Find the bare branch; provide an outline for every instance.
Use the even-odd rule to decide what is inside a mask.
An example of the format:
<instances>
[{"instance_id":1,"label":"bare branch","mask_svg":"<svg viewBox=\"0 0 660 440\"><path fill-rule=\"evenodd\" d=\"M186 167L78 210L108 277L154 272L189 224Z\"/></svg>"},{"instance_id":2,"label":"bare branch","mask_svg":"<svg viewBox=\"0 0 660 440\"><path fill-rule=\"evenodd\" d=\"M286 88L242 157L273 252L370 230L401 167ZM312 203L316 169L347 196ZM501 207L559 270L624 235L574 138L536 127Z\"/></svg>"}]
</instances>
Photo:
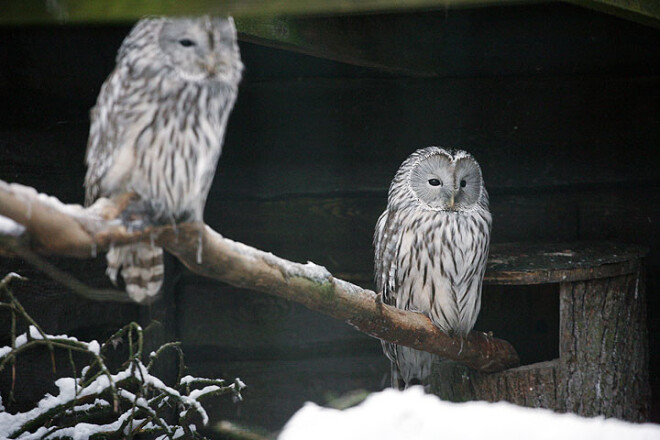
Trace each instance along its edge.
<instances>
[{"instance_id":1,"label":"bare branch","mask_svg":"<svg viewBox=\"0 0 660 440\"><path fill-rule=\"evenodd\" d=\"M24 227L25 231L21 239L3 240L0 230L0 245L7 250L20 254L20 247L27 246L39 253L85 258L91 258L95 250L105 250L112 242L117 244L152 240L164 247L195 273L233 285L277 296L300 303L309 308L347 322L359 330L377 338L431 352L446 358L461 362L479 371L494 372L515 366L520 362L516 353L510 343L473 330L465 339L453 338L441 331L424 315L397 309L382 303L379 296L374 292L333 277L325 268L311 263L304 264L294 263L271 254L225 238L206 225L192 224L159 227L139 232L128 232L116 219L128 197L114 202L104 199L88 209L75 205L66 205L53 198L38 193L32 188L0 181L0 216L8 217ZM199 248L200 236L202 245L201 254ZM7 249L8 242L14 248Z\"/></svg>"}]
</instances>

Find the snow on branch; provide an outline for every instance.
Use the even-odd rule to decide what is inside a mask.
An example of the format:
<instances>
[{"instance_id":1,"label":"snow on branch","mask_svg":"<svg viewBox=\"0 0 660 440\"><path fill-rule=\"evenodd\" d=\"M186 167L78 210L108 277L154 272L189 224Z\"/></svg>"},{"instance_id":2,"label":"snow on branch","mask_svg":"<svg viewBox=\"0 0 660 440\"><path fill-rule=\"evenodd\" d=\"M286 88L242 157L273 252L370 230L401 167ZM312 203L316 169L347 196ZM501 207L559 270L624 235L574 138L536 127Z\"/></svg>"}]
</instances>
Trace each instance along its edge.
<instances>
[{"instance_id":1,"label":"snow on branch","mask_svg":"<svg viewBox=\"0 0 660 440\"><path fill-rule=\"evenodd\" d=\"M478 371L495 372L519 365L519 359L513 347L507 342L474 330L465 339L453 338L440 330L424 315L398 309L382 303L379 294L333 277L325 268L311 263L303 264L295 263L223 237L206 225L194 224L183 224L153 228L132 233L123 227L118 216L131 198L128 194L114 200L102 199L89 208L64 204L52 197L38 193L32 188L0 181L0 214L23 227L23 231L10 223L6 230L0 229L0 254L30 255L34 252L45 255L57 255L81 258L91 258L111 245L142 241L153 242L165 248L193 272L237 286L285 298L348 323L366 334L395 343L431 352L462 363Z\"/></svg>"}]
</instances>

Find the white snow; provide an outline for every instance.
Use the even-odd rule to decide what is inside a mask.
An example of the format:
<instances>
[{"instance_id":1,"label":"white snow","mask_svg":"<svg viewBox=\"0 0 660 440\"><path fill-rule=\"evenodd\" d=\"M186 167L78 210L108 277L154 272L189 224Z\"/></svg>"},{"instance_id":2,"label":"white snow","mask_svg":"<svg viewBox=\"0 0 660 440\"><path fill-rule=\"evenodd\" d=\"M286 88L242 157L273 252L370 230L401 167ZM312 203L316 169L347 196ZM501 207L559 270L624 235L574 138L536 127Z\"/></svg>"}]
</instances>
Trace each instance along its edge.
<instances>
[{"instance_id":1,"label":"white snow","mask_svg":"<svg viewBox=\"0 0 660 440\"><path fill-rule=\"evenodd\" d=\"M67 377L56 380L55 385L60 389L57 396L47 395L39 402L37 406L28 412L12 414L4 412L0 402L0 439L8 438L11 433L17 430L29 420L33 419L55 407L73 401L73 399L101 393L111 385L108 376L101 375L86 387L82 389L80 383L73 378ZM208 423L208 415L197 399L207 393L215 391L220 388L214 385L192 391L190 396L181 395L176 389L167 386L159 379L149 374L145 366L141 363L137 363L111 376L114 384L128 377L133 376L143 379L144 383L162 391L171 396L176 396L201 415L204 424ZM131 413L128 411L119 417L118 421L105 425L97 425L85 423L79 423L75 427L59 430L51 436L45 436L47 432L46 428L41 428L33 433L25 433L20 439L55 438L62 436L70 436L76 440L88 439L90 435L101 432L116 431ZM131 401L135 401L141 408L149 408L146 400L125 390L118 390L121 396ZM110 404L106 401L101 399L97 399L93 405L85 406L85 410L95 406L106 406Z\"/></svg>"},{"instance_id":2,"label":"white snow","mask_svg":"<svg viewBox=\"0 0 660 440\"><path fill-rule=\"evenodd\" d=\"M151 375L141 362L134 362L126 367L126 369L110 375L99 375L88 386L82 387L82 380L69 377L60 378L54 382L59 390L56 396L46 394L38 403L36 407L26 412L13 414L6 412L0 396L0 440L7 438L22 427L27 421L32 420L58 406L69 406L68 412L76 399L101 394L113 384L118 383L131 376L135 377L147 385L167 395L160 403L165 404L174 397L188 407L185 412L192 410L200 415L204 424L208 424L208 415L198 400L206 394L215 392L221 388L215 384L191 391L189 396L180 394L177 390L164 384L160 379ZM76 440L88 439L93 434L117 431L130 415L132 409L121 415L115 422L104 425L80 423L73 427L55 431L55 427L48 428L42 427L31 433L27 432L17 437L23 440L70 437ZM32 340L40 340L46 338L55 341L71 341L87 348L98 356L102 347L97 341L83 342L67 335L44 335L34 326L29 326L28 331L18 336L15 341L16 349ZM150 408L147 400L123 389L117 390L121 397L135 403L157 418ZM76 405L72 409L78 412L111 405L108 401L96 398L94 403ZM182 382L186 383L210 381L205 379L186 376ZM0 347L0 358L7 355L12 351L12 347ZM229 387L241 389L245 385L238 380ZM176 437L184 437L184 431L177 426ZM143 421L135 419L131 426L138 427ZM83 377L90 367L86 366L83 370ZM164 426L165 421L159 419ZM189 426L194 430L194 425Z\"/></svg>"},{"instance_id":3,"label":"white snow","mask_svg":"<svg viewBox=\"0 0 660 440\"><path fill-rule=\"evenodd\" d=\"M99 425L81 422L72 427L68 428L59 429L52 435L44 437L45 439L66 438L70 438L73 440L87 440L92 435L105 432L114 432L118 430L131 413L130 411L126 411L113 422L105 425ZM39 438L43 438L40 436L27 435L25 439ZM37 434L44 428L40 428L35 434ZM135 420L134 420L132 425L136 425ZM24 438L22 435L20 439Z\"/></svg>"},{"instance_id":4,"label":"white snow","mask_svg":"<svg viewBox=\"0 0 660 440\"><path fill-rule=\"evenodd\" d=\"M73 204L69 205L63 203L55 197L45 194L37 192L34 188L14 183L9 184L0 180L0 187L5 191L11 192L17 198L25 203L27 208L26 215L28 219L31 217L32 205L34 199L43 205L72 216L80 216L85 212L82 206Z\"/></svg>"},{"instance_id":5,"label":"white snow","mask_svg":"<svg viewBox=\"0 0 660 440\"><path fill-rule=\"evenodd\" d=\"M50 340L75 342L83 346L84 346L96 355L100 355L100 345L95 339L88 343L80 341L74 337L66 335L52 335L45 333L46 338ZM40 340L45 339L36 327L32 325L30 325L27 332L16 337L15 343L15 347L18 348L26 344L31 340ZM3 357L13 349L9 346L0 347L0 357ZM83 369L83 375L86 373Z\"/></svg>"},{"instance_id":6,"label":"white snow","mask_svg":"<svg viewBox=\"0 0 660 440\"><path fill-rule=\"evenodd\" d=\"M240 378L236 378L235 381L236 386L238 387L239 391L247 387L247 386Z\"/></svg>"},{"instance_id":7,"label":"white snow","mask_svg":"<svg viewBox=\"0 0 660 440\"><path fill-rule=\"evenodd\" d=\"M360 405L343 411L320 407L310 401L291 418L278 438L280 440L306 440L312 438L316 440L365 440L369 439L390 440L460 439L465 440L501 439L512 440L553 440L558 439L593 440L645 440L660 439L660 426L652 424L634 424L602 417L586 418L571 414L558 414L546 409L525 408L504 402L495 403L481 402L452 403L440 400L437 396L425 394L421 387L413 387L403 392L391 389L372 394Z\"/></svg>"},{"instance_id":8,"label":"white snow","mask_svg":"<svg viewBox=\"0 0 660 440\"><path fill-rule=\"evenodd\" d=\"M306 264L294 263L276 256L270 253L264 253L262 257L266 263L281 267L283 270L283 274L287 277L297 277L306 278L315 282L320 283L329 282L332 278L330 272L323 266L321 266L309 261Z\"/></svg>"},{"instance_id":9,"label":"white snow","mask_svg":"<svg viewBox=\"0 0 660 440\"><path fill-rule=\"evenodd\" d=\"M0 412L0 438L8 438L10 434L20 428L27 421L35 418L52 408L72 399L74 395L73 383L74 379L70 378L58 379L55 383L58 387L60 391L57 397L47 394L38 404L38 406L27 412L23 413L12 414L5 412ZM46 431L39 430L38 432L45 433ZM36 436L33 438L40 438L40 436Z\"/></svg>"},{"instance_id":10,"label":"white snow","mask_svg":"<svg viewBox=\"0 0 660 440\"><path fill-rule=\"evenodd\" d=\"M95 399L94 403L90 403L86 404L76 405L71 409L67 410L67 413L72 413L74 412L79 413L89 411L95 408L110 407L110 403L103 399Z\"/></svg>"},{"instance_id":11,"label":"white snow","mask_svg":"<svg viewBox=\"0 0 660 440\"><path fill-rule=\"evenodd\" d=\"M231 246L232 250L252 261L256 261L260 259L270 266L274 266L281 270L283 275L288 278L291 277L299 277L306 278L319 283L331 281L332 277L329 271L324 267L308 261L306 264L294 263L279 257L269 252L265 252L232 240L224 238L224 241ZM222 236L207 227L207 233L217 236L219 238L223 238Z\"/></svg>"},{"instance_id":12,"label":"white snow","mask_svg":"<svg viewBox=\"0 0 660 440\"><path fill-rule=\"evenodd\" d=\"M0 358L4 357L6 355L10 352L11 352L12 348L8 346L3 346L5 347L0 347Z\"/></svg>"},{"instance_id":13,"label":"white snow","mask_svg":"<svg viewBox=\"0 0 660 440\"><path fill-rule=\"evenodd\" d=\"M27 334L24 333L16 337L15 342L15 347L18 348L24 345L28 342L28 338Z\"/></svg>"},{"instance_id":14,"label":"white snow","mask_svg":"<svg viewBox=\"0 0 660 440\"><path fill-rule=\"evenodd\" d=\"M219 386L215 385L210 385L200 389L192 390L189 395L189 397L196 400L202 397L206 394L215 392L221 389Z\"/></svg>"},{"instance_id":15,"label":"white snow","mask_svg":"<svg viewBox=\"0 0 660 440\"><path fill-rule=\"evenodd\" d=\"M25 231L25 227L11 219L0 215L0 235L11 236L16 237L22 235Z\"/></svg>"},{"instance_id":16,"label":"white snow","mask_svg":"<svg viewBox=\"0 0 660 440\"><path fill-rule=\"evenodd\" d=\"M38 330L35 326L31 325L29 327L29 334L32 339L41 339L42 337Z\"/></svg>"},{"instance_id":17,"label":"white snow","mask_svg":"<svg viewBox=\"0 0 660 440\"><path fill-rule=\"evenodd\" d=\"M75 342L85 345L85 343L80 341L76 338L65 334L61 335L51 335L47 333L44 333L47 339L51 340L55 340ZM35 340L39 340L44 339L42 335L36 327L32 325L30 325L27 333L29 333L29 339ZM27 334L22 334L16 338L16 346L19 347L19 338L21 338L21 345L27 342L27 339L22 339L22 337L27 338Z\"/></svg>"},{"instance_id":18,"label":"white snow","mask_svg":"<svg viewBox=\"0 0 660 440\"><path fill-rule=\"evenodd\" d=\"M185 434L185 433L182 427L178 427L175 432L173 436L173 439L182 438Z\"/></svg>"},{"instance_id":19,"label":"white snow","mask_svg":"<svg viewBox=\"0 0 660 440\"><path fill-rule=\"evenodd\" d=\"M182 377L180 381L180 384L183 385L189 384L199 379L190 375L185 375L187 376Z\"/></svg>"},{"instance_id":20,"label":"white snow","mask_svg":"<svg viewBox=\"0 0 660 440\"><path fill-rule=\"evenodd\" d=\"M88 343L88 350L89 350L98 356L99 354L100 356L100 345L97 340L93 340Z\"/></svg>"}]
</instances>

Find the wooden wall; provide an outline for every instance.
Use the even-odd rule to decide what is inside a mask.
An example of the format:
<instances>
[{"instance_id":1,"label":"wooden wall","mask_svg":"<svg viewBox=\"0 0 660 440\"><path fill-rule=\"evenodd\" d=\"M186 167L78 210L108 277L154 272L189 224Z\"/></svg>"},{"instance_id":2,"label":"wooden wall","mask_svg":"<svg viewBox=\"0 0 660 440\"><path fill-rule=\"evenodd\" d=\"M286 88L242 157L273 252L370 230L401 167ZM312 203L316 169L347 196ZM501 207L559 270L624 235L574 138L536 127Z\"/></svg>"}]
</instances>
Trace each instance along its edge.
<instances>
[{"instance_id":1,"label":"wooden wall","mask_svg":"<svg viewBox=\"0 0 660 440\"><path fill-rule=\"evenodd\" d=\"M660 141L660 31L568 5L539 5L384 16L385 23L433 21L413 34L399 36L407 44L432 41L441 67L438 78L416 78L367 69L247 43L240 44L247 71L230 121L225 148L206 209L206 221L224 235L296 261L321 263L335 274L371 288L372 230L385 205L387 188L399 164L415 149L430 145L465 148L479 159L491 197L495 241L537 241L612 240L646 244L652 249L647 260L652 371L660 367L660 327L653 318L660 306L654 295L660 287L660 179L657 172ZM217 415L275 430L306 400L321 402L354 388L379 389L385 386L388 367L377 342L345 325L285 301L215 283L183 272L175 287L175 336L183 341L192 374L239 376L249 385L243 404L216 403ZM0 28L0 58L0 178L32 185L72 203L82 201L83 159L88 126L87 115L127 27ZM476 327L512 340L527 362L551 359L557 352L558 305L555 285L532 289L486 288L482 315ZM22 294L50 330L88 335L90 315L110 325L140 316L135 306L90 303L50 286L47 292ZM88 282L102 283L102 259L76 272ZM19 262L0 261L2 270L21 266ZM660 393L658 374L652 374L654 392ZM63 267L75 270L79 262L62 262Z\"/></svg>"}]
</instances>

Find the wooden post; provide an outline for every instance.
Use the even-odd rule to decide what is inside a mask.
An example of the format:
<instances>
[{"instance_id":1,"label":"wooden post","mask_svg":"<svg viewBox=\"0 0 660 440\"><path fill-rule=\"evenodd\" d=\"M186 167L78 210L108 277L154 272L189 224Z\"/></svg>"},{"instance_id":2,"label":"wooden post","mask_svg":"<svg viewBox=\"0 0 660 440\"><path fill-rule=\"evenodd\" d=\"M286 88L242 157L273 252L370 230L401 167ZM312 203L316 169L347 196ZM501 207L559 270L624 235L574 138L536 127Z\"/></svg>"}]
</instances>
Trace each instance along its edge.
<instances>
[{"instance_id":1,"label":"wooden post","mask_svg":"<svg viewBox=\"0 0 660 440\"><path fill-rule=\"evenodd\" d=\"M646 327L644 284L639 272L613 277L575 282L560 283L560 374L557 392L559 405L558 409L588 416L598 414L636 421L646 420L650 395L648 379L648 352Z\"/></svg>"},{"instance_id":2,"label":"wooden post","mask_svg":"<svg viewBox=\"0 0 660 440\"><path fill-rule=\"evenodd\" d=\"M588 416L602 415L632 421L646 421L649 415L650 391L649 383L645 285L642 259L648 250L640 246L625 246L609 243L546 244L545 245L513 244L493 245L484 284L527 284L558 283L560 297L559 358L491 374L479 373L449 361L438 362L435 366L430 390L442 398L454 401L477 400L497 401L504 400L525 406L546 408Z\"/></svg>"}]
</instances>

